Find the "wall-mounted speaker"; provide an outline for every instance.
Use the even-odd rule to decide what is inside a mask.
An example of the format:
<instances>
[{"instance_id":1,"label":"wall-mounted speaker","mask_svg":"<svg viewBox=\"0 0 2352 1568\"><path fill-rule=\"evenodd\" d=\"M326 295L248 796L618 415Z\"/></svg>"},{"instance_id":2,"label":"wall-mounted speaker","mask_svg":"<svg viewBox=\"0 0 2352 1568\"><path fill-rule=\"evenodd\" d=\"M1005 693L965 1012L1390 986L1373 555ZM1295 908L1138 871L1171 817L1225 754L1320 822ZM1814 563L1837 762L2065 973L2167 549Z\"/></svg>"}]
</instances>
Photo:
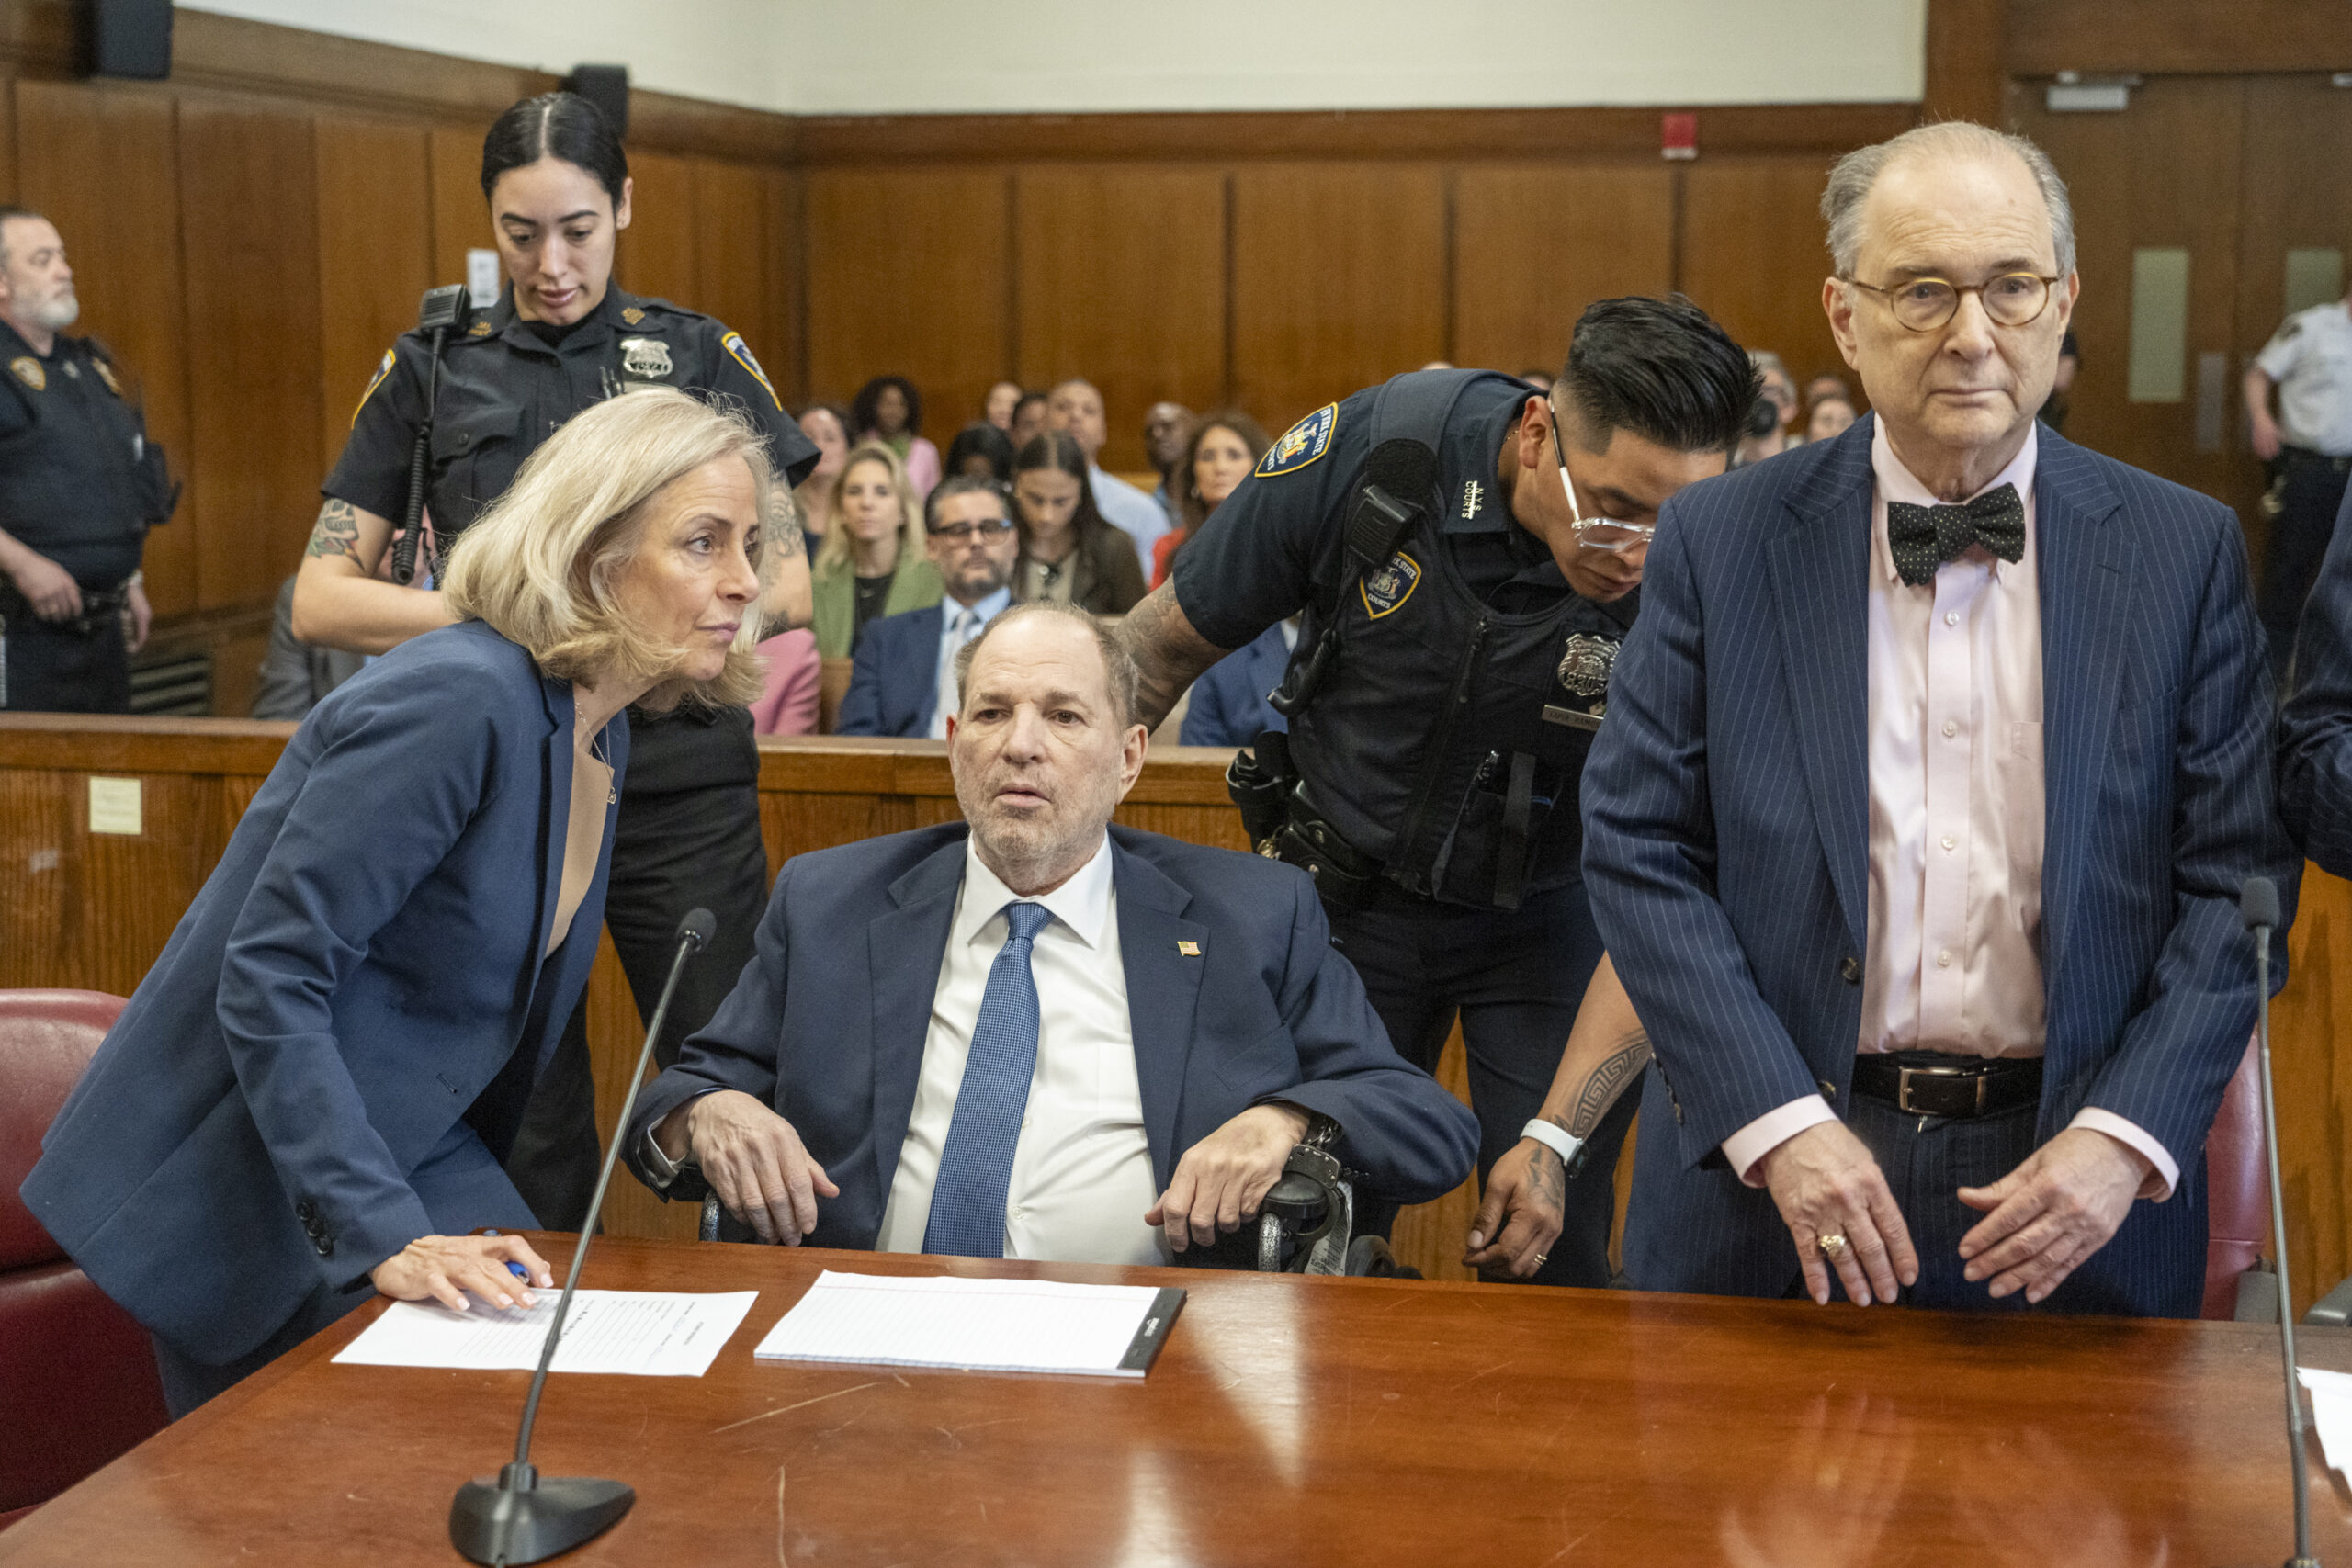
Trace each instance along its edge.
<instances>
[{"instance_id":1,"label":"wall-mounted speaker","mask_svg":"<svg viewBox=\"0 0 2352 1568\"><path fill-rule=\"evenodd\" d=\"M170 75L173 10L171 0L87 0L87 30L91 74L146 80L164 80Z\"/></svg>"},{"instance_id":2,"label":"wall-mounted speaker","mask_svg":"<svg viewBox=\"0 0 2352 1568\"><path fill-rule=\"evenodd\" d=\"M605 117L616 137L626 141L628 118L629 71L626 65L582 65L577 66L565 82L566 89L590 100Z\"/></svg>"}]
</instances>

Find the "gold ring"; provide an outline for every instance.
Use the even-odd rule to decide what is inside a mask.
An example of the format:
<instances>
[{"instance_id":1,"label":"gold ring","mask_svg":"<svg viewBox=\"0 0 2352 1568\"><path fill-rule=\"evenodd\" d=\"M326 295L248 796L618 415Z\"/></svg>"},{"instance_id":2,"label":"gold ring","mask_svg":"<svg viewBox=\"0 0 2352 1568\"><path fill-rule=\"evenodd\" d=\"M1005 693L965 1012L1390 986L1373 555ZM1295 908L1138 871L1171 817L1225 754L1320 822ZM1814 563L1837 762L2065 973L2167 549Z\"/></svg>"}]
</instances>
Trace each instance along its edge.
<instances>
[{"instance_id":1,"label":"gold ring","mask_svg":"<svg viewBox=\"0 0 2352 1568\"><path fill-rule=\"evenodd\" d=\"M1548 1259L1548 1253L1540 1253L1534 1256L1533 1261L1540 1269Z\"/></svg>"},{"instance_id":2,"label":"gold ring","mask_svg":"<svg viewBox=\"0 0 2352 1568\"><path fill-rule=\"evenodd\" d=\"M1824 1256L1834 1260L1847 1249L1848 1242L1842 1235L1823 1235L1817 1239L1816 1246Z\"/></svg>"}]
</instances>

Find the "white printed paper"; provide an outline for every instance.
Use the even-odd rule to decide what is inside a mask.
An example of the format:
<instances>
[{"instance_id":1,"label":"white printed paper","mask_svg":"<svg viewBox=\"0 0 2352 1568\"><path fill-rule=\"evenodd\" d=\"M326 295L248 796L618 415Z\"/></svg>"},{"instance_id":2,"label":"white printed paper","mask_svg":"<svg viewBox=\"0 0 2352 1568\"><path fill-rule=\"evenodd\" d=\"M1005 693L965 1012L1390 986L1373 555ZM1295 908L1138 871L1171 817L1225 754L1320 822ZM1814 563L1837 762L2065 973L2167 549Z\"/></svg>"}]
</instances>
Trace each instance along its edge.
<instances>
[{"instance_id":1,"label":"white printed paper","mask_svg":"<svg viewBox=\"0 0 2352 1568\"><path fill-rule=\"evenodd\" d=\"M1027 1280L860 1275L826 1270L754 1350L760 1359L1140 1377L1145 1369L1122 1367L1138 1334L1159 1326L1146 1324L1161 1292L1152 1287L1087 1285Z\"/></svg>"},{"instance_id":2,"label":"white printed paper","mask_svg":"<svg viewBox=\"0 0 2352 1568\"><path fill-rule=\"evenodd\" d=\"M702 1377L750 1310L757 1292L695 1294L581 1290L575 1293L550 1371L560 1372ZM436 1303L396 1303L333 1359L337 1363L468 1370L535 1370L560 1292L542 1290L533 1309L492 1309L476 1303L467 1313L457 1313Z\"/></svg>"},{"instance_id":3,"label":"white printed paper","mask_svg":"<svg viewBox=\"0 0 2352 1568\"><path fill-rule=\"evenodd\" d=\"M2352 1480L2352 1374L2298 1368L2298 1378L2312 1395L2312 1429L2319 1438L2325 1462Z\"/></svg>"}]
</instances>

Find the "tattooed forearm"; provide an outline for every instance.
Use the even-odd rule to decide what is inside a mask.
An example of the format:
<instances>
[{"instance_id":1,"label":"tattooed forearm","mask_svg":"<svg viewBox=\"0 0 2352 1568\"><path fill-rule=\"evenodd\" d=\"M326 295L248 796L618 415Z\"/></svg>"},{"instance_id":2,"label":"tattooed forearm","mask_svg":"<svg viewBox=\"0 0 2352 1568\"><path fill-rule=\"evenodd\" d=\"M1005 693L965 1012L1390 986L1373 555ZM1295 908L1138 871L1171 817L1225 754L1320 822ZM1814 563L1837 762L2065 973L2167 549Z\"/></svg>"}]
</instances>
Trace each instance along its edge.
<instances>
[{"instance_id":1,"label":"tattooed forearm","mask_svg":"<svg viewBox=\"0 0 2352 1568\"><path fill-rule=\"evenodd\" d=\"M305 552L311 557L343 556L357 561L358 520L355 508L346 502L331 498L322 506Z\"/></svg>"},{"instance_id":2,"label":"tattooed forearm","mask_svg":"<svg viewBox=\"0 0 2352 1568\"><path fill-rule=\"evenodd\" d=\"M1530 1204L1557 1213L1564 1210L1567 1174L1559 1155L1547 1145L1538 1145L1532 1154L1524 1190L1525 1198Z\"/></svg>"},{"instance_id":3,"label":"tattooed forearm","mask_svg":"<svg viewBox=\"0 0 2352 1568\"><path fill-rule=\"evenodd\" d=\"M1589 1137L1625 1089L1635 1081L1653 1055L1645 1031L1637 1029L1621 1039L1610 1055L1598 1065L1588 1077L1567 1119L1557 1122L1572 1135L1581 1139Z\"/></svg>"},{"instance_id":4,"label":"tattooed forearm","mask_svg":"<svg viewBox=\"0 0 2352 1568\"><path fill-rule=\"evenodd\" d=\"M805 540L796 501L791 491L779 482L775 491L776 501L771 513L765 537L766 547L775 561L780 562L805 556Z\"/></svg>"},{"instance_id":5,"label":"tattooed forearm","mask_svg":"<svg viewBox=\"0 0 2352 1568\"><path fill-rule=\"evenodd\" d=\"M1228 652L1207 641L1194 629L1176 600L1172 581L1164 583L1134 606L1119 624L1118 636L1138 668L1138 720L1148 728L1158 728L1193 681Z\"/></svg>"}]
</instances>

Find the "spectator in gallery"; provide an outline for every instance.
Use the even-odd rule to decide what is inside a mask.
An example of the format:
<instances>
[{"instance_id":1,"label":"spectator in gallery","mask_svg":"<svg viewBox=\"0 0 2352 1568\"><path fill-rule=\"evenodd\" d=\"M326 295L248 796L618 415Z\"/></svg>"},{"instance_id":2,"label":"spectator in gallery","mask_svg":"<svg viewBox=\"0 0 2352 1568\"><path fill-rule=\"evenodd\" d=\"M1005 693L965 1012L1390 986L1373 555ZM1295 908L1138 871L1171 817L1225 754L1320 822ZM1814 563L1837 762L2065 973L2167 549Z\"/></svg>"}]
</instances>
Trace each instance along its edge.
<instances>
[{"instance_id":1,"label":"spectator in gallery","mask_svg":"<svg viewBox=\"0 0 2352 1568\"><path fill-rule=\"evenodd\" d=\"M1264 432L1248 414L1229 410L1212 412L1196 422L1174 468L1173 491L1177 526L1155 544L1151 586L1155 588L1167 578L1176 554L1220 504L1254 468L1270 443Z\"/></svg>"},{"instance_id":2,"label":"spectator in gallery","mask_svg":"<svg viewBox=\"0 0 2352 1568\"><path fill-rule=\"evenodd\" d=\"M1821 397L1814 402L1805 429L1805 439L1808 444L1833 438L1851 426L1858 418L1857 412L1846 396L1841 393Z\"/></svg>"},{"instance_id":3,"label":"spectator in gallery","mask_svg":"<svg viewBox=\"0 0 2352 1568\"><path fill-rule=\"evenodd\" d=\"M812 403L797 413L797 423L820 454L817 466L794 491L795 504L799 516L808 556L812 559L830 529L831 501L850 446L851 417L847 411L831 402Z\"/></svg>"},{"instance_id":4,"label":"spectator in gallery","mask_svg":"<svg viewBox=\"0 0 2352 1568\"><path fill-rule=\"evenodd\" d=\"M1023 391L1015 406L1007 433L1011 443L1016 452L1047 427L1049 400L1044 392Z\"/></svg>"},{"instance_id":5,"label":"spectator in gallery","mask_svg":"<svg viewBox=\"0 0 2352 1568\"><path fill-rule=\"evenodd\" d=\"M1075 377L1057 384L1049 397L1046 423L1050 429L1069 432L1086 457L1091 491L1102 515L1131 539L1140 572L1148 570L1152 544L1170 528L1168 517L1148 494L1130 483L1104 471L1099 465L1100 454L1107 439L1107 419L1103 398L1093 383Z\"/></svg>"},{"instance_id":6,"label":"spectator in gallery","mask_svg":"<svg viewBox=\"0 0 2352 1568\"><path fill-rule=\"evenodd\" d=\"M822 662L812 630L804 627L786 630L758 644L756 651L765 664L763 693L749 703L755 733L763 735L797 735L814 733L818 727Z\"/></svg>"},{"instance_id":7,"label":"spectator in gallery","mask_svg":"<svg viewBox=\"0 0 2352 1568\"><path fill-rule=\"evenodd\" d=\"M951 443L944 468L947 477L967 476L991 479L1001 486L1009 486L1012 480L1015 450L1002 428L985 422L967 425Z\"/></svg>"},{"instance_id":8,"label":"spectator in gallery","mask_svg":"<svg viewBox=\"0 0 2352 1568\"><path fill-rule=\"evenodd\" d=\"M1853 393L1844 378L1835 374L1826 373L1814 378L1806 383L1804 390L1804 403L1809 415L1812 408L1826 398L1835 398L1847 403L1849 407L1855 407Z\"/></svg>"},{"instance_id":9,"label":"spectator in gallery","mask_svg":"<svg viewBox=\"0 0 2352 1568\"><path fill-rule=\"evenodd\" d=\"M938 571L929 558L919 522L920 512L896 453L885 445L865 444L851 449L838 479L830 508L836 523L819 551L812 568L813 608L812 627L820 658L850 657L867 625L878 618L937 604L943 589Z\"/></svg>"},{"instance_id":10,"label":"spectator in gallery","mask_svg":"<svg viewBox=\"0 0 2352 1568\"><path fill-rule=\"evenodd\" d=\"M1141 570L1127 537L1104 521L1089 484L1086 454L1069 432L1049 429L1023 447L1014 463L1012 492L1021 548L1012 581L1015 602L1058 598L1102 615L1123 615L1145 592Z\"/></svg>"},{"instance_id":11,"label":"spectator in gallery","mask_svg":"<svg viewBox=\"0 0 2352 1568\"><path fill-rule=\"evenodd\" d=\"M861 644L838 715L837 732L843 735L945 739L948 720L958 712L957 656L1012 601L1010 581L1019 551L1018 534L1001 491L989 480L950 476L925 502L926 547L944 586L937 605L888 617L874 623Z\"/></svg>"},{"instance_id":12,"label":"spectator in gallery","mask_svg":"<svg viewBox=\"0 0 2352 1568\"><path fill-rule=\"evenodd\" d=\"M999 380L991 386L985 397L982 413L984 422L1009 435L1015 411L1026 394L1019 383L1009 380Z\"/></svg>"},{"instance_id":13,"label":"spectator in gallery","mask_svg":"<svg viewBox=\"0 0 2352 1568\"><path fill-rule=\"evenodd\" d=\"M1803 445L1803 438L1791 429L1800 412L1796 385L1781 356L1770 350L1750 350L1749 357L1758 375L1762 400L1777 411L1778 422L1769 433L1743 438L1732 466L1743 467Z\"/></svg>"},{"instance_id":14,"label":"spectator in gallery","mask_svg":"<svg viewBox=\"0 0 2352 1568\"><path fill-rule=\"evenodd\" d=\"M1181 460L1195 418L1190 410L1179 403L1164 400L1153 404L1148 410L1142 435L1146 453L1159 479L1151 498L1160 508L1171 528L1178 523L1169 479Z\"/></svg>"},{"instance_id":15,"label":"spectator in gallery","mask_svg":"<svg viewBox=\"0 0 2352 1568\"><path fill-rule=\"evenodd\" d=\"M916 502L920 503L941 478L942 467L938 448L921 434L922 405L919 391L905 377L886 374L868 380L853 403L853 424L859 442L876 442L888 447L899 457Z\"/></svg>"}]
</instances>

